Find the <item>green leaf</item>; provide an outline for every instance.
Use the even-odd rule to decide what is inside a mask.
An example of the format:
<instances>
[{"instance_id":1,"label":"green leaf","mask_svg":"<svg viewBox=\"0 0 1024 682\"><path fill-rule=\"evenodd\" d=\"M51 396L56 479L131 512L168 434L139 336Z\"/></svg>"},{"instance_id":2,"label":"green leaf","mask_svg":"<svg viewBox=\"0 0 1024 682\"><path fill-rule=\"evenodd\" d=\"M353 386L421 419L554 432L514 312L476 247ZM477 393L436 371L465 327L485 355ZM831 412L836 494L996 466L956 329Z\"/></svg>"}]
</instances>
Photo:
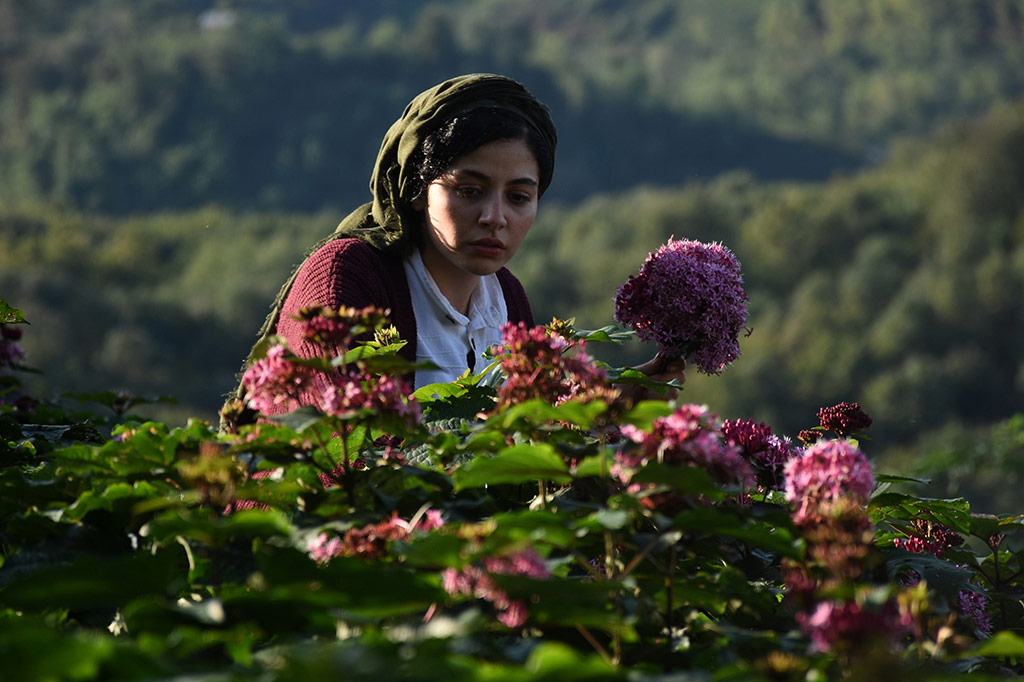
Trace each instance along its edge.
<instances>
[{"instance_id":1,"label":"green leaf","mask_svg":"<svg viewBox=\"0 0 1024 682\"><path fill-rule=\"evenodd\" d=\"M615 610L612 594L623 589L621 584L601 581L587 582L561 579L536 579L518 575L492 575L492 580L512 597L528 600L531 620L543 624L574 626L580 624L609 633L618 633L632 639L636 635L625 620L623 614Z\"/></svg>"},{"instance_id":2,"label":"green leaf","mask_svg":"<svg viewBox=\"0 0 1024 682\"><path fill-rule=\"evenodd\" d=\"M247 611L277 631L287 632L287 626L270 625L275 619L274 608L265 608L267 599L279 599L280 606L290 609L290 604L306 604L306 609L322 609L325 614L337 614L336 608L365 617L384 617L401 614L422 613L433 603L445 599L445 594L434 575L381 561L370 562L354 557L338 557L321 567L295 550L265 552L258 557L259 569L270 587L268 591L260 593L239 585L237 591L223 597L226 607L245 603Z\"/></svg>"},{"instance_id":3,"label":"green leaf","mask_svg":"<svg viewBox=\"0 0 1024 682\"><path fill-rule=\"evenodd\" d=\"M665 394L671 388L682 389L682 384L675 380L664 382L653 380L647 375L634 368L618 368L612 367L599 361L595 364L604 368L607 374L608 381L615 384L638 384L661 395Z\"/></svg>"},{"instance_id":4,"label":"green leaf","mask_svg":"<svg viewBox=\"0 0 1024 682\"><path fill-rule=\"evenodd\" d=\"M316 408L308 405L304 405L290 412L283 414L270 417L275 421L294 430L295 432L300 433L315 425L333 418L327 416Z\"/></svg>"},{"instance_id":5,"label":"green leaf","mask_svg":"<svg viewBox=\"0 0 1024 682\"><path fill-rule=\"evenodd\" d=\"M395 553L404 558L407 565L412 566L435 567L441 566L448 567L459 567L465 563L463 556L464 552L465 541L453 535L437 533L430 533L424 537L415 539L409 542L397 543Z\"/></svg>"},{"instance_id":6,"label":"green leaf","mask_svg":"<svg viewBox=\"0 0 1024 682\"><path fill-rule=\"evenodd\" d=\"M1024 638L1017 634L1009 631L1000 631L974 648L964 653L963 657L977 656L992 657L1024 657Z\"/></svg>"},{"instance_id":7,"label":"green leaf","mask_svg":"<svg viewBox=\"0 0 1024 682\"><path fill-rule=\"evenodd\" d=\"M538 510L513 511L491 517L495 523L495 530L488 538L482 550L486 553L501 553L509 549L509 545L547 543L558 545L566 545L572 543L575 533L563 516L551 510Z\"/></svg>"},{"instance_id":8,"label":"green leaf","mask_svg":"<svg viewBox=\"0 0 1024 682\"><path fill-rule=\"evenodd\" d=\"M883 483L901 483L905 482L910 483L916 483L926 485L932 483L931 479L916 477L885 474L877 474L875 477L876 482Z\"/></svg>"},{"instance_id":9,"label":"green leaf","mask_svg":"<svg viewBox=\"0 0 1024 682\"><path fill-rule=\"evenodd\" d=\"M120 606L137 597L149 594L163 595L176 593L186 581L180 552L165 551L154 555L141 553L119 556L81 555L71 562L58 565L48 565L27 575L21 575L0 587L0 604L24 611L39 610L109 608Z\"/></svg>"},{"instance_id":10,"label":"green leaf","mask_svg":"<svg viewBox=\"0 0 1024 682\"><path fill-rule=\"evenodd\" d=\"M587 527L614 530L620 530L630 524L631 516L627 511L619 509L602 509L581 520L579 527Z\"/></svg>"},{"instance_id":11,"label":"green leaf","mask_svg":"<svg viewBox=\"0 0 1024 682\"><path fill-rule=\"evenodd\" d=\"M225 516L211 516L200 510L190 514L188 510L174 510L163 514L149 522L146 532L149 536L164 542L170 542L177 536L209 544L222 544L232 539L243 537L248 538L258 537L265 538L283 537L290 538L294 531L285 514L275 510L241 510Z\"/></svg>"},{"instance_id":12,"label":"green leaf","mask_svg":"<svg viewBox=\"0 0 1024 682\"><path fill-rule=\"evenodd\" d=\"M998 516L987 514L976 514L971 514L970 533L987 541L990 536L996 534L1007 534L1019 531L1024 527L1024 515L1002 515Z\"/></svg>"},{"instance_id":13,"label":"green leaf","mask_svg":"<svg viewBox=\"0 0 1024 682\"><path fill-rule=\"evenodd\" d=\"M27 320L24 317L23 312L10 306L4 299L0 298L0 324L12 324L19 323L28 324Z\"/></svg>"},{"instance_id":14,"label":"green leaf","mask_svg":"<svg viewBox=\"0 0 1024 682\"><path fill-rule=\"evenodd\" d=\"M428 403L433 401L459 397L467 393L467 387L452 383L433 383L422 386L412 394L415 399L423 403Z\"/></svg>"},{"instance_id":15,"label":"green leaf","mask_svg":"<svg viewBox=\"0 0 1024 682\"><path fill-rule=\"evenodd\" d=\"M361 368L368 374L379 375L385 374L395 376L399 376L424 369L433 369L437 367L432 363L414 363L394 353L384 353L383 350L367 349L373 352L359 354L360 348L345 354L346 361L357 360Z\"/></svg>"},{"instance_id":16,"label":"green leaf","mask_svg":"<svg viewBox=\"0 0 1024 682\"><path fill-rule=\"evenodd\" d=\"M551 641L540 644L531 652L524 669L529 673L529 679L535 682L549 680L553 682L594 681L605 679L614 680L622 679L621 675L611 666L595 654L583 655L562 642Z\"/></svg>"},{"instance_id":17,"label":"green leaf","mask_svg":"<svg viewBox=\"0 0 1024 682\"><path fill-rule=\"evenodd\" d=\"M86 491L71 505L67 509L67 518L81 519L90 511L98 509L128 513L142 501L159 498L167 492L158 488L148 481L138 481L133 483L121 482L113 484L107 487L95 487Z\"/></svg>"},{"instance_id":18,"label":"green leaf","mask_svg":"<svg viewBox=\"0 0 1024 682\"><path fill-rule=\"evenodd\" d=\"M630 329L626 329L615 325L608 325L595 330L585 330L577 329L573 335L573 339L581 339L590 342L606 342L618 344L631 340L636 336L634 331Z\"/></svg>"},{"instance_id":19,"label":"green leaf","mask_svg":"<svg viewBox=\"0 0 1024 682\"><path fill-rule=\"evenodd\" d=\"M507 448L494 456L482 455L478 456L454 472L455 486L457 490L488 485L504 484L543 480L566 483L571 480L568 468L562 458L549 444L523 444Z\"/></svg>"},{"instance_id":20,"label":"green leaf","mask_svg":"<svg viewBox=\"0 0 1024 682\"><path fill-rule=\"evenodd\" d=\"M649 462L636 472L629 481L633 483L649 483L666 485L671 489L678 492L699 495L703 495L712 499L720 499L726 495L717 485L706 470L693 466L672 466L659 462Z\"/></svg>"},{"instance_id":21,"label":"green leaf","mask_svg":"<svg viewBox=\"0 0 1024 682\"><path fill-rule=\"evenodd\" d=\"M896 492L885 492L872 498L868 505L868 510L874 523L895 519L905 521L912 521L918 518L930 518L960 533L968 534L971 524L969 503L963 498L944 499L920 498Z\"/></svg>"},{"instance_id":22,"label":"green leaf","mask_svg":"<svg viewBox=\"0 0 1024 682\"><path fill-rule=\"evenodd\" d=\"M607 405L597 401L585 403L570 401L554 406L541 399L537 398L517 404L505 411L491 417L487 422L505 430L513 430L520 421L536 425L550 423L565 422L588 429L596 418L607 411Z\"/></svg>"},{"instance_id":23,"label":"green leaf","mask_svg":"<svg viewBox=\"0 0 1024 682\"><path fill-rule=\"evenodd\" d=\"M134 674L146 669L140 668L123 644L119 647L115 638L107 633L84 630L64 630L48 625L44 619L25 616L0 618L0 658L3 662L3 676L5 680L99 680L101 667L110 676L110 663L131 661L135 665ZM152 665L144 677L158 677L157 665ZM133 677L127 674L125 679Z\"/></svg>"},{"instance_id":24,"label":"green leaf","mask_svg":"<svg viewBox=\"0 0 1024 682\"><path fill-rule=\"evenodd\" d=\"M619 420L619 424L630 424L644 431L649 431L655 419L668 416L672 414L674 410L668 403L662 400L646 400L638 403L623 415Z\"/></svg>"},{"instance_id":25,"label":"green leaf","mask_svg":"<svg viewBox=\"0 0 1024 682\"><path fill-rule=\"evenodd\" d=\"M887 551L886 563L890 575L894 575L905 568L914 570L933 588L950 600L955 602L957 596L960 591L970 588L970 581L974 574L969 570L959 567L949 561L944 560L927 553L911 553L901 549L892 549Z\"/></svg>"},{"instance_id":26,"label":"green leaf","mask_svg":"<svg viewBox=\"0 0 1024 682\"><path fill-rule=\"evenodd\" d=\"M508 446L505 434L498 430L486 430L474 433L469 437L463 445L464 449L471 452L496 452Z\"/></svg>"},{"instance_id":27,"label":"green leaf","mask_svg":"<svg viewBox=\"0 0 1024 682\"><path fill-rule=\"evenodd\" d=\"M572 471L573 476L579 478L590 476L603 477L607 477L609 468L615 461L613 455L609 453L605 455L595 455L587 457L577 464L577 465Z\"/></svg>"},{"instance_id":28,"label":"green leaf","mask_svg":"<svg viewBox=\"0 0 1024 682\"><path fill-rule=\"evenodd\" d=\"M990 536L999 532L1000 526L1000 520L997 516L985 514L971 514L970 523L970 534L983 538L987 540Z\"/></svg>"},{"instance_id":29,"label":"green leaf","mask_svg":"<svg viewBox=\"0 0 1024 682\"><path fill-rule=\"evenodd\" d=\"M703 507L682 512L673 519L672 527L692 533L730 537L783 555L795 557L797 552L794 538L788 529L780 528L768 523L759 523L743 517L738 510L720 507Z\"/></svg>"}]
</instances>

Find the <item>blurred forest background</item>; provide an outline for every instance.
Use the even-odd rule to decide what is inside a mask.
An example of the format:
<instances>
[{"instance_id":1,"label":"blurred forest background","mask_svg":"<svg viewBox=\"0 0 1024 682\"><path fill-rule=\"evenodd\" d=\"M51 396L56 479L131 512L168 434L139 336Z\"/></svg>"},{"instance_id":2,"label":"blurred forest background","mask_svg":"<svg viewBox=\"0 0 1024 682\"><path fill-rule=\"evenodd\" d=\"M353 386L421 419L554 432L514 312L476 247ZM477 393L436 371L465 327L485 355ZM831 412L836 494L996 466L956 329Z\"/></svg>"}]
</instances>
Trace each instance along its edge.
<instances>
[{"instance_id":1,"label":"blurred forest background","mask_svg":"<svg viewBox=\"0 0 1024 682\"><path fill-rule=\"evenodd\" d=\"M753 334L742 341L743 356L720 377L689 376L684 398L707 404L723 418L751 417L787 434L815 425L818 406L856 400L876 420L865 448L885 468L935 476L935 494L969 494L987 511L1016 500L1013 489L1024 475L1024 91L1024 0L574 0L0 0L0 295L30 319L23 344L41 375L28 380L38 396L115 389L179 399L148 411L173 423L194 415L213 420L278 287L309 246L368 196L367 182L381 137L412 95L452 75L474 71L502 72L522 81L552 108L561 136L555 179L533 232L511 267L523 280L540 320L574 316L583 329L610 324L616 288L669 236L722 241L740 256L748 286ZM609 349L593 346L596 355L617 363L641 360L651 348Z\"/></svg>"}]
</instances>

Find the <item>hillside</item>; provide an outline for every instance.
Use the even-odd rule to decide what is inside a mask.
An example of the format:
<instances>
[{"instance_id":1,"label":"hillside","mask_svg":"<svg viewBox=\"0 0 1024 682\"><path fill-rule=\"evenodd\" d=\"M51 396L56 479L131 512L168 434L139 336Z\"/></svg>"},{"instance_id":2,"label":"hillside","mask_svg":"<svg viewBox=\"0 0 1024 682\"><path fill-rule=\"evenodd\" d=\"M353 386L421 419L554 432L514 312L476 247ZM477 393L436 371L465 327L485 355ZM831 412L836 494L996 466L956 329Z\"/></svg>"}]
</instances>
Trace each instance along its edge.
<instances>
[{"instance_id":1,"label":"hillside","mask_svg":"<svg viewBox=\"0 0 1024 682\"><path fill-rule=\"evenodd\" d=\"M905 142L882 167L819 184L761 183L742 173L673 189L646 188L594 197L578 205L548 205L513 265L534 301L538 319L575 316L583 328L611 323L614 289L668 236L723 241L741 257L750 296L752 335L742 341L743 356L720 377L706 379L691 372L686 397L711 404L724 416L751 416L791 433L805 427L819 405L858 399L876 419L874 431L888 442L905 441L949 423L988 424L1024 409L1024 178L1024 105L997 107L988 117L952 128L929 141ZM179 396L184 408L212 416L278 286L309 244L334 227L334 214L244 214L210 209L132 218L106 218L41 208L6 211L0 219L0 291L27 311L33 323L25 342L34 363L47 367L46 386L80 390L97 385ZM596 353L621 362L641 359L645 349L617 355L595 346Z\"/></svg>"},{"instance_id":2,"label":"hillside","mask_svg":"<svg viewBox=\"0 0 1024 682\"><path fill-rule=\"evenodd\" d=\"M278 286L304 250L366 196L366 180L381 135L412 94L452 73L492 69L519 77L552 106L562 135L555 181L528 242L513 266L535 301L539 318L576 316L582 327L608 324L615 289L650 251L671 235L726 242L745 263L754 330L739 361L720 378L690 377L686 392L726 416L755 416L789 432L805 426L819 405L846 399L864 402L885 439L905 443L943 425L988 425L1022 410L1022 150L1024 67L1024 1L914 3L888 0L863 5L832 1L566 3L518 2L243 2L88 0L0 1L0 295L26 311L33 324L24 340L33 363L48 370L36 383L45 392L114 388L179 397L180 406L158 408L174 419L197 413L211 418ZM645 351L594 349L616 361L638 360Z\"/></svg>"},{"instance_id":3,"label":"hillside","mask_svg":"<svg viewBox=\"0 0 1024 682\"><path fill-rule=\"evenodd\" d=\"M367 174L381 136L412 94L455 73L494 70L522 79L551 106L562 131L558 179L551 197L576 202L592 194L648 184L668 186L744 168L762 179L824 179L837 169L851 169L883 158L892 136L929 133L946 121L983 112L995 101L1024 93L1024 4L1019 0L948 0L926 3L890 0L863 5L839 0L746 2L733 0L550 3L532 0L474 2L253 2L89 0L2 1L0 14L0 201L42 200L112 214L191 208L214 203L238 210L345 210L364 199Z\"/></svg>"}]
</instances>

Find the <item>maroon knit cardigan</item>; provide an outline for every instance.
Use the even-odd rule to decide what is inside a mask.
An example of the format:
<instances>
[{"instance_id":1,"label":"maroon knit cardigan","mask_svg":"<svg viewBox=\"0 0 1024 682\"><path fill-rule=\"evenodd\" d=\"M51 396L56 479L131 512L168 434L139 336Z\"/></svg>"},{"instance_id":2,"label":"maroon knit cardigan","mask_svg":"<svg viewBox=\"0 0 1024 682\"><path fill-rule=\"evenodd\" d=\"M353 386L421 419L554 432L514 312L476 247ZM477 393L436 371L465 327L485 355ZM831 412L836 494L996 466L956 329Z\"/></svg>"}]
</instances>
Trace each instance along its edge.
<instances>
[{"instance_id":1,"label":"maroon knit cardigan","mask_svg":"<svg viewBox=\"0 0 1024 682\"><path fill-rule=\"evenodd\" d=\"M300 323L293 317L303 308L315 305L332 307L347 306L360 308L372 305L382 309L390 309L390 319L406 344L399 354L412 363L416 358L417 340L416 323L410 291L402 259L379 250L357 238L341 238L329 242L313 253L302 265L282 307L276 333L285 338L288 348L300 356L309 357L318 351L302 338ZM529 301L521 284L509 270L502 268L496 273L505 298L509 321L535 325ZM413 384L414 373L405 377Z\"/></svg>"}]
</instances>

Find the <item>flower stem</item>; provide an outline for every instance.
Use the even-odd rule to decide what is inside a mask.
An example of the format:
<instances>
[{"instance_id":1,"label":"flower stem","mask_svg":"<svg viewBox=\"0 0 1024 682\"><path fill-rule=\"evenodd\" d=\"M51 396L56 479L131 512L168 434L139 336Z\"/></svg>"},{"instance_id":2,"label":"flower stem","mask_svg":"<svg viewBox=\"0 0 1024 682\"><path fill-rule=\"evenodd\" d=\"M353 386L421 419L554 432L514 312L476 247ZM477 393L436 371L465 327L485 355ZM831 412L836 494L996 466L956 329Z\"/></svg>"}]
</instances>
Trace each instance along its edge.
<instances>
[{"instance_id":1,"label":"flower stem","mask_svg":"<svg viewBox=\"0 0 1024 682\"><path fill-rule=\"evenodd\" d=\"M665 664L665 673L670 672L671 668L670 662L673 649L673 633L674 629L673 616L674 607L673 600L673 574L677 556L677 551L674 543L671 548L668 567L668 571L666 575L666 608L665 619L667 634L666 640L667 652Z\"/></svg>"}]
</instances>

